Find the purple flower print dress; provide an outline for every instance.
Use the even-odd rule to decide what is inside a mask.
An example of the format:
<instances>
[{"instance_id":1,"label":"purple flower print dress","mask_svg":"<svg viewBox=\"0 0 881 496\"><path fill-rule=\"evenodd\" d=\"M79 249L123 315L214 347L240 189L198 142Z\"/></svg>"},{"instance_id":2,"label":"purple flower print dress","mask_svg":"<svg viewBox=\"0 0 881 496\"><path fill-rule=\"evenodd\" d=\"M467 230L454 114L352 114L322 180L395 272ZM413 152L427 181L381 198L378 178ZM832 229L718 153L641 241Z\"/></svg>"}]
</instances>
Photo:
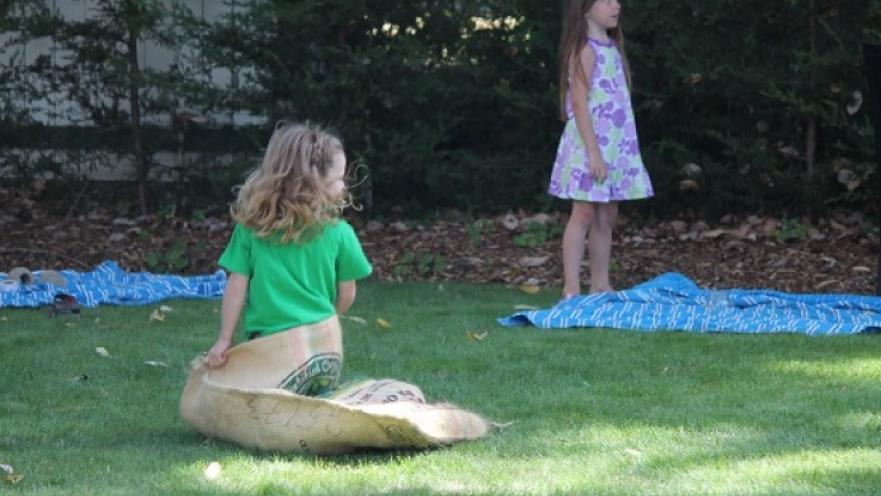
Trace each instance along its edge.
<instances>
[{"instance_id":1,"label":"purple flower print dress","mask_svg":"<svg viewBox=\"0 0 881 496\"><path fill-rule=\"evenodd\" d=\"M621 56L614 42L605 43L592 39L588 39L596 55L589 92L589 108L600 151L606 163L608 175L604 182L595 182L589 175L589 154L577 128L571 101L571 93L567 95L566 104L568 119L559 144L548 193L558 198L603 203L647 198L653 196L653 188L640 154L635 121Z\"/></svg>"}]
</instances>

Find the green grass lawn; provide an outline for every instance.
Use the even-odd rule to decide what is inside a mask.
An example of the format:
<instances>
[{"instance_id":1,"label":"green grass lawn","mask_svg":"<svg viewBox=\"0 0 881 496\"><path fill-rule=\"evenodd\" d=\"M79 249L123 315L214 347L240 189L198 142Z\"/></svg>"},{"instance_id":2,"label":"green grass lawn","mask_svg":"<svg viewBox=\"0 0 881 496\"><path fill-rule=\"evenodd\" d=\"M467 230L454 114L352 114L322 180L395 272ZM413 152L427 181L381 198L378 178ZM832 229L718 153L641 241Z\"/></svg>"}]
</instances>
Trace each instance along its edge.
<instances>
[{"instance_id":1,"label":"green grass lawn","mask_svg":"<svg viewBox=\"0 0 881 496\"><path fill-rule=\"evenodd\" d=\"M418 384L432 401L446 400L512 426L496 431L484 440L426 452L373 453L328 458L260 452L206 439L186 426L178 416L178 401L190 359L210 346L217 330L219 301L172 301L165 321L150 322L149 315L159 306L87 309L79 319L49 319L44 311L0 310L0 463L10 464L26 478L14 486L0 484L1 494L342 494L653 494L674 495L753 494L780 495L881 494L881 336L809 338L796 335L704 335L587 330L502 329L495 324L495 317L511 313L515 304L547 305L555 298L550 292L534 296L495 286L417 284L363 284L350 315L367 319L367 325L345 320L345 376L391 377ZM205 470L215 460L222 467L218 477L207 480ZM482 342L466 339L467 331L490 332ZM391 322L390 330L377 326L377 317ZM111 357L98 356L95 347L105 347ZM169 367L145 365L145 361L160 361Z\"/></svg>"}]
</instances>

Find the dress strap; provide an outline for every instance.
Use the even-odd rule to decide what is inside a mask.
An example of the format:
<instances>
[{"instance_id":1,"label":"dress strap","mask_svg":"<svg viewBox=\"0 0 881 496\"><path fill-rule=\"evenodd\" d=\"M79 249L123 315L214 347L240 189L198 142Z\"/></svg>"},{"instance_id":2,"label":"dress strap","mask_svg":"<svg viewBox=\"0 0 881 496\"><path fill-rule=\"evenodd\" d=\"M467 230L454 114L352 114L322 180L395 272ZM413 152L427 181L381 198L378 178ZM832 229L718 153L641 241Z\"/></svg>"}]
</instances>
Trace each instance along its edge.
<instances>
[{"instance_id":1,"label":"dress strap","mask_svg":"<svg viewBox=\"0 0 881 496\"><path fill-rule=\"evenodd\" d=\"M607 47L612 47L616 46L615 39L611 38L607 41L603 41L590 37L586 37L586 43L590 43L595 45Z\"/></svg>"}]
</instances>

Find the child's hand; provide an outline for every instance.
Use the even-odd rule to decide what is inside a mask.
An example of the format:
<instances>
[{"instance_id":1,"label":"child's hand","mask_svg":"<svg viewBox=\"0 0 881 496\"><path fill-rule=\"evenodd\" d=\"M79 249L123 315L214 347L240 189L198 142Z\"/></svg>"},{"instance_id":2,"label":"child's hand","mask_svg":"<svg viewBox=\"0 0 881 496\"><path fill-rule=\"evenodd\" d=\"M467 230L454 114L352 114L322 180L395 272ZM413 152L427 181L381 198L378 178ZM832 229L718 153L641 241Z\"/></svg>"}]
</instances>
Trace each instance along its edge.
<instances>
[{"instance_id":1,"label":"child's hand","mask_svg":"<svg viewBox=\"0 0 881 496\"><path fill-rule=\"evenodd\" d=\"M592 152L589 156L589 176L595 181L600 183L604 182L608 174L604 160L599 152Z\"/></svg>"},{"instance_id":2,"label":"child's hand","mask_svg":"<svg viewBox=\"0 0 881 496\"><path fill-rule=\"evenodd\" d=\"M227 360L227 352L231 345L231 341L224 339L218 339L208 352L206 358L208 365L213 368L219 367L225 364Z\"/></svg>"}]
</instances>

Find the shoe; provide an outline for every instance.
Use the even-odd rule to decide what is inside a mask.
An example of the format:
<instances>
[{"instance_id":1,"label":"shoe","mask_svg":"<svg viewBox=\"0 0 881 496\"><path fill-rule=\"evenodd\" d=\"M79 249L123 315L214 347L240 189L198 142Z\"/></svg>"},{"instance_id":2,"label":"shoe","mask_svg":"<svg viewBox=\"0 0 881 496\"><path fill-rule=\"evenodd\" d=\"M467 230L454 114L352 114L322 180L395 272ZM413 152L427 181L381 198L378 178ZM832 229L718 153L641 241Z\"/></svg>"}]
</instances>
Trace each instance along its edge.
<instances>
[{"instance_id":1,"label":"shoe","mask_svg":"<svg viewBox=\"0 0 881 496\"><path fill-rule=\"evenodd\" d=\"M57 293L49 309L50 317L53 317L63 315L79 315L81 307L74 296L63 293Z\"/></svg>"}]
</instances>

